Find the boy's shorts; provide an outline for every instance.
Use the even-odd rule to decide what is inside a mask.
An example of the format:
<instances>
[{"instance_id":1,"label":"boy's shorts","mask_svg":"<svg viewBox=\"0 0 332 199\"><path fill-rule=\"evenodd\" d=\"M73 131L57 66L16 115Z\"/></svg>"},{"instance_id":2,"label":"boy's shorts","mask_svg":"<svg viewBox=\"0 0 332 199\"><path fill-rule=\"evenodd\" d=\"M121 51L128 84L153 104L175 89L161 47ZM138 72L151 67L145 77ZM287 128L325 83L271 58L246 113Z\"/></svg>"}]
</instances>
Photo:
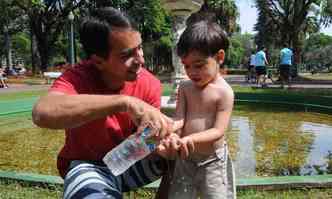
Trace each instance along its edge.
<instances>
[{"instance_id":1,"label":"boy's shorts","mask_svg":"<svg viewBox=\"0 0 332 199\"><path fill-rule=\"evenodd\" d=\"M171 182L169 194L169 199L195 199L199 197L206 199L232 199L236 198L235 186L234 173L232 163L228 153L227 145L225 144L224 146L216 151L215 155L211 157L206 160L198 162L191 160L183 160L179 159L176 161L175 170Z\"/></svg>"}]
</instances>

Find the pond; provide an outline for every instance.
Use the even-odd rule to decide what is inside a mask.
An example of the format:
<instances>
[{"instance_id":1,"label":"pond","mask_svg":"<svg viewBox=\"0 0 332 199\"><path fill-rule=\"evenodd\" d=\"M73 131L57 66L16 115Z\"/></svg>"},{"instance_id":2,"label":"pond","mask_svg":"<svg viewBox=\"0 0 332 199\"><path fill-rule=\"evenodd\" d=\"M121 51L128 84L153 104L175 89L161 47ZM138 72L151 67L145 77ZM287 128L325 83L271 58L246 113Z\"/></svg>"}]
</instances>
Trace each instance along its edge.
<instances>
[{"instance_id":1,"label":"pond","mask_svg":"<svg viewBox=\"0 0 332 199\"><path fill-rule=\"evenodd\" d=\"M332 173L332 115L323 114L299 111L290 107L257 104L251 105L236 105L228 131L226 132L232 157L235 164L236 173L238 177L259 176L304 175L312 175ZM57 131L38 128L32 124L30 113L25 113L0 117L0 170L27 172L52 175L57 175L56 164L56 156L64 142L64 134L62 130Z\"/></svg>"}]
</instances>

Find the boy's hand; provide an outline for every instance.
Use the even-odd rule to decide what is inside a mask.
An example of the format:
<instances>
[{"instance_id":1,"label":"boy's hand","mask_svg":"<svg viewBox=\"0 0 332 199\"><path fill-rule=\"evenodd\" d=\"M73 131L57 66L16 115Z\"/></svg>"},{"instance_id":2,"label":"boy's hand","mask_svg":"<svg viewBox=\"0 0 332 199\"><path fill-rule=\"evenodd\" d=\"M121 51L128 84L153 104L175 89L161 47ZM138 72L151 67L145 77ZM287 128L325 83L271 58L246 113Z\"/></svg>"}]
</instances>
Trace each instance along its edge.
<instances>
[{"instance_id":1,"label":"boy's hand","mask_svg":"<svg viewBox=\"0 0 332 199\"><path fill-rule=\"evenodd\" d=\"M194 142L193 141L191 137L188 136L186 137L181 138L180 143L181 141L180 152L181 158L184 159L188 158L190 154L194 152L195 150Z\"/></svg>"},{"instance_id":2,"label":"boy's hand","mask_svg":"<svg viewBox=\"0 0 332 199\"><path fill-rule=\"evenodd\" d=\"M159 145L157 147L156 152L163 157L167 159L176 159L174 158L178 155L181 144L181 142L180 138L177 134L173 133L170 134L170 135L160 141Z\"/></svg>"}]
</instances>

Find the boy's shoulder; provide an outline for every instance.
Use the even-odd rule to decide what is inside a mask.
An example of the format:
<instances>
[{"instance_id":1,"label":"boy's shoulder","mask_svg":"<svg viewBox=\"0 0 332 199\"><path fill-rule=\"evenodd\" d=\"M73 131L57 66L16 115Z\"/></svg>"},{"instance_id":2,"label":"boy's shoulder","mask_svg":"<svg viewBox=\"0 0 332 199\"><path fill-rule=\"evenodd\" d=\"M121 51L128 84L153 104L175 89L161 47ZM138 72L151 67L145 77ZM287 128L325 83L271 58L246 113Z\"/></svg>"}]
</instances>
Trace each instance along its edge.
<instances>
[{"instance_id":1,"label":"boy's shoulder","mask_svg":"<svg viewBox=\"0 0 332 199\"><path fill-rule=\"evenodd\" d=\"M214 84L214 85L218 91L222 93L222 94L233 95L233 90L232 88L223 77L219 77L215 83Z\"/></svg>"}]
</instances>

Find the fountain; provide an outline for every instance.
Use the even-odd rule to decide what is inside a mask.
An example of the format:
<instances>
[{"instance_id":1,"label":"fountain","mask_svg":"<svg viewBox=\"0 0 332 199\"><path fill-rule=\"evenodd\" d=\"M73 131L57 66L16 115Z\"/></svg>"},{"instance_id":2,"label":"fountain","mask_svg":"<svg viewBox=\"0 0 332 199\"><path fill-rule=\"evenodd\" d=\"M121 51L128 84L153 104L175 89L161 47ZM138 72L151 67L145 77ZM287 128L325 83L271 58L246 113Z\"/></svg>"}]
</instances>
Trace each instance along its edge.
<instances>
[{"instance_id":1,"label":"fountain","mask_svg":"<svg viewBox=\"0 0 332 199\"><path fill-rule=\"evenodd\" d=\"M182 34L186 27L186 21L189 16L193 13L199 10L204 2L203 0L183 0L179 1L175 0L161 0L161 3L164 8L172 14L174 18L173 25L174 39L175 37L174 43L176 44L178 41L181 34ZM178 57L176 53L175 44L172 50L172 63L174 68L174 72L172 75L172 81L173 85L176 89L175 93L172 94L170 99L167 104L172 104L175 102L177 89L180 82L182 80L186 78L186 76L179 57Z\"/></svg>"}]
</instances>

